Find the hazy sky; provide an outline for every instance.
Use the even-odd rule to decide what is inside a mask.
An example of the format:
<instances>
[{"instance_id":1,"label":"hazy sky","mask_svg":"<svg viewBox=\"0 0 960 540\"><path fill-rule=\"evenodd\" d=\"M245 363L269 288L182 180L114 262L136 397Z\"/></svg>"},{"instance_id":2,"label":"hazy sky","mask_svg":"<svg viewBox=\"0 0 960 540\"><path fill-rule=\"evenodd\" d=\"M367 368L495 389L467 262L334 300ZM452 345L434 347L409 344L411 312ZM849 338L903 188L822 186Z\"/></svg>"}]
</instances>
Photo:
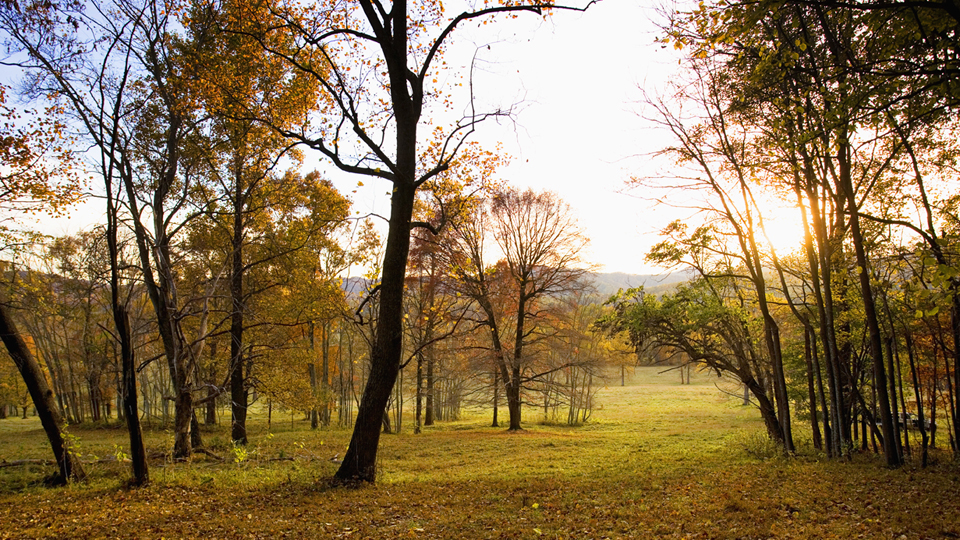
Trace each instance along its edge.
<instances>
[{"instance_id":1,"label":"hazy sky","mask_svg":"<svg viewBox=\"0 0 960 540\"><path fill-rule=\"evenodd\" d=\"M592 242L588 258L610 272L646 273L656 271L644 265L645 251L656 240L656 232L675 214L665 209L653 209L646 200L624 193L627 178L655 174L648 154L668 142L638 115L642 87L653 92L677 71L677 57L673 51L656 45L655 11L636 0L602 0L584 13L559 12L545 20L529 15L459 32L450 59L466 62L476 53L478 59L474 82L479 101L506 107L516 103L515 122L483 125L474 139L490 148L499 141L513 158L511 165L501 171L501 177L516 186L551 190L559 194L572 208ZM364 188L351 195L358 213L389 214L388 186L366 179ZM64 234L89 224L91 215L102 216L102 200L93 200L68 220L46 220L45 233ZM331 171L329 165L307 162L303 168L325 170L343 193L356 190L357 178Z\"/></svg>"},{"instance_id":2,"label":"hazy sky","mask_svg":"<svg viewBox=\"0 0 960 540\"><path fill-rule=\"evenodd\" d=\"M651 8L639 7L639 0L603 0L582 14L557 13L521 43L500 45L504 57L514 59L504 64L504 72L513 73L502 86L525 98L527 105L517 116L518 131L503 129L489 135L500 138L516 160L503 174L514 185L553 190L571 205L591 240L591 258L606 270L645 274L644 255L669 217L663 209L653 210L649 202L627 193L626 181L631 177L656 174L649 155L667 142L640 115L641 87L654 93L678 67L675 53L653 42L658 32L652 21L657 15Z\"/></svg>"},{"instance_id":3,"label":"hazy sky","mask_svg":"<svg viewBox=\"0 0 960 540\"><path fill-rule=\"evenodd\" d=\"M625 193L625 181L635 175L655 174L648 155L664 144L663 134L658 134L638 114L642 88L654 91L677 70L677 57L672 48L663 49L656 42L655 11L636 0L602 0L583 13L557 12L546 20L526 15L477 28L468 27L454 35L456 45L449 57L467 61L477 52L474 87L480 103L488 103L488 108L517 106L514 122L489 123L481 127L474 139L490 148L499 142L514 159L499 175L514 186L556 191L572 208L592 242L588 259L603 266L600 271L638 273L659 272L645 265L644 256L660 228L675 214L665 209L652 210L649 202ZM365 180L368 189L354 195L357 211L387 215L388 207L384 186L372 186Z\"/></svg>"}]
</instances>

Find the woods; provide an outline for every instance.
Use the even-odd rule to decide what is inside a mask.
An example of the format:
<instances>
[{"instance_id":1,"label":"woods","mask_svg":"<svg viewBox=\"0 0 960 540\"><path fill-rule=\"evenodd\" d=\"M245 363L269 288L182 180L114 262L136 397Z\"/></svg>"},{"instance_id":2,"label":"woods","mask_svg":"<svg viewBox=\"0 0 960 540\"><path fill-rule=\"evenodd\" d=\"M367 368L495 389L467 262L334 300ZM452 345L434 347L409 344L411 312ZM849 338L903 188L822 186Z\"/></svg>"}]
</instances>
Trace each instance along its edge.
<instances>
[{"instance_id":1,"label":"woods","mask_svg":"<svg viewBox=\"0 0 960 540\"><path fill-rule=\"evenodd\" d=\"M847 456L858 438L862 449L880 447L888 466L899 467L910 452L908 428L920 428L922 454L927 451L928 429L902 420L910 415L926 416L939 410L950 448L957 449L956 319L954 271L956 230L953 125L953 92L943 82L939 56L956 47L949 39L951 23L938 6L833 6L812 1L705 6L671 19L663 41L689 51L689 80L676 84L668 96L648 98L652 118L672 134L677 142L662 151L684 169L675 179L637 178L636 185L694 191L701 225L676 222L663 229L665 240L648 253L648 259L664 266L684 265L694 271L693 284L656 300L634 292L613 300L618 313L609 323L613 329L630 329L634 343L663 348L718 370L737 373L764 411L774 402L777 416L766 413L768 431L792 453L790 401L800 402L813 420L811 438L831 456ZM775 219L764 200L780 200L783 211L798 212L804 241L801 249L786 250L773 242L764 221ZM921 328L937 345L922 355L936 376L923 380L911 328ZM766 344L761 378L770 384L752 384L759 333ZM931 72L903 69L903 46ZM782 358L789 347L800 356L789 374ZM678 322L703 318L707 306L722 311L691 327ZM679 319L669 314L675 305L698 310ZM919 309L904 308L920 298L937 299ZM790 398L785 385L791 378L796 389L803 398ZM726 310L734 310L736 322L724 322ZM916 32L913 38L900 33L908 27Z\"/></svg>"},{"instance_id":2,"label":"woods","mask_svg":"<svg viewBox=\"0 0 960 540\"><path fill-rule=\"evenodd\" d=\"M125 428L129 443L115 455L130 468L126 483L143 488L162 471L207 459L240 467L265 443L250 434L303 424L314 439L352 429L339 451L321 453L336 466L318 485L370 485L382 481L384 434L422 436L470 421L526 438L532 427L567 425L573 437L588 432L606 394L637 365L681 370L681 385L696 377L717 377L716 390L750 405L779 460L823 460L831 467L867 458L893 471L938 467L960 455L960 298L956 65L960 16L951 3L852 3L803 0L704 3L659 13L656 44L680 64L661 88L641 87L638 121L657 134L653 149L622 187L638 201L636 228L660 233L643 251L646 263L676 278L607 287L589 237L624 235L622 250L637 250L622 230L588 228L579 218L578 204L549 189L525 187L503 140L490 141L490 127L518 121L521 109L487 100L480 35L488 30L523 32L522 20L558 25L566 17L588 17L597 6L530 1L457 5L371 1L307 5L281 0L67 0L0 4L0 30L17 84L1 86L0 263L2 337L8 354L0 359L0 417L38 415L57 466L54 484L84 479L86 465L72 448L71 429ZM24 217L61 215L82 198L100 205L96 222L84 230L57 235L39 233ZM386 215L360 199L368 187L390 208ZM144 442L165 429L171 434L161 449Z\"/></svg>"}]
</instances>

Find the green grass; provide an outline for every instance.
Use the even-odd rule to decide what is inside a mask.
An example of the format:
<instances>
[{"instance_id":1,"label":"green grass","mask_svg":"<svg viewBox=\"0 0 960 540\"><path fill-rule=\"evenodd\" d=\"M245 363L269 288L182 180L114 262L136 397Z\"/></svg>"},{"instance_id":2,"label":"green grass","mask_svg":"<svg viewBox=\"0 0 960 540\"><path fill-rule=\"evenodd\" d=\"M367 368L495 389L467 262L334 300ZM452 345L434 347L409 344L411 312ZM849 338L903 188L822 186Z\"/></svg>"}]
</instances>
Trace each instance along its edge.
<instances>
[{"instance_id":1,"label":"green grass","mask_svg":"<svg viewBox=\"0 0 960 540\"><path fill-rule=\"evenodd\" d=\"M45 488L39 481L53 469L36 465L0 468L0 538L661 538L939 538L960 535L956 506L960 498L960 471L947 454L934 454L939 463L924 470L912 465L889 471L872 455L857 456L851 461L828 461L801 442L801 455L785 459L766 444L757 412L715 388L716 377L696 375L692 385L680 385L675 373L659 375L656 368L640 368L627 385L601 388L594 417L584 426L541 425L542 412L530 406L524 410L526 430L516 434L489 427L490 411L478 411L457 422L440 424L419 435L408 433L413 421L405 420L406 433L381 437L379 484L357 488L333 487L329 481L349 439L349 430L313 430L297 416L276 415L269 433L262 415L255 415L245 459L238 464L224 428L203 433L209 446L226 459L222 463L202 455L187 464L173 464L160 457L151 461L151 486L134 491L121 487L128 473L123 463L90 463L88 483L59 488ZM48 458L49 451L36 420L0 420L0 459ZM124 429L71 426L85 460L110 456L127 443ZM158 454L170 450L172 434L154 429L146 434L150 451Z\"/></svg>"}]
</instances>

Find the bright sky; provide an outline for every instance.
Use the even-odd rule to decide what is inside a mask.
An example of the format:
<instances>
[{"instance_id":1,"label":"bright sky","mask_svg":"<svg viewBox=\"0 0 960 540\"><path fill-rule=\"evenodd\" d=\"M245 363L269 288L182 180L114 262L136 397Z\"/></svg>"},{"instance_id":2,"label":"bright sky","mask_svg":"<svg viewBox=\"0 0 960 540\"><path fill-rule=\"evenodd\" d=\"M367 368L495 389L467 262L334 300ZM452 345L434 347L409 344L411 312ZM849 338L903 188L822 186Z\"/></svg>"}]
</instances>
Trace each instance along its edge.
<instances>
[{"instance_id":1,"label":"bright sky","mask_svg":"<svg viewBox=\"0 0 960 540\"><path fill-rule=\"evenodd\" d=\"M520 29L520 19L502 27L519 29L515 34L502 36L509 41L494 47L500 51L501 64L490 66L503 74L496 86L526 102L517 119L517 125L483 132L482 136L502 141L515 160L503 177L514 185L555 191L572 207L591 240L591 259L609 272L646 273L654 271L644 265L645 250L656 240L656 232L668 220L652 210L649 202L625 193L625 181L631 176L656 174L647 156L662 144L650 125L638 115L642 86L653 91L678 68L672 49L662 49L654 40L658 32L652 21L657 15L653 9L639 6L639 0L604 0L583 13L555 13L551 20Z\"/></svg>"},{"instance_id":2,"label":"bright sky","mask_svg":"<svg viewBox=\"0 0 960 540\"><path fill-rule=\"evenodd\" d=\"M467 63L478 48L478 67L474 84L479 101L507 108L517 103L515 122L490 123L481 127L474 139L490 149L499 142L513 158L511 165L502 171L500 176L514 186L554 191L570 205L592 242L588 258L607 272L660 273L643 262L647 248L656 241L656 233L670 218L665 209L654 211L648 202L623 192L630 175L656 174L647 156L664 142L638 114L642 86L654 90L677 70L677 58L672 49L663 49L653 41L658 34L652 21L657 15L652 8L639 6L639 0L603 0L584 13L556 12L547 21L528 15L457 33L450 57ZM354 196L357 212L386 215L389 209L384 186L369 186ZM354 190L356 179L345 185Z\"/></svg>"},{"instance_id":3,"label":"bright sky","mask_svg":"<svg viewBox=\"0 0 960 540\"><path fill-rule=\"evenodd\" d=\"M602 0L584 13L558 12L546 21L533 16L524 16L456 34L459 57L469 59L479 46L481 65L474 86L481 100L506 106L519 104L516 122L484 125L474 139L491 147L499 141L514 160L500 176L515 186L553 190L570 205L592 241L588 259L602 266L600 271L636 273L659 272L643 263L647 248L657 240L657 231L676 214L667 209L652 209L650 202L623 192L628 177L656 174L648 154L669 142L638 115L642 87L654 91L677 72L677 57L671 48L663 49L653 41L658 34L653 21L658 16L653 8L640 6L638 0ZM359 213L389 214L388 187L363 179L367 186L351 196ZM43 229L50 234L65 234L87 225L91 215L102 216L102 200L93 200L77 211L72 219L49 221ZM351 193L356 187L358 178L332 172L329 166L307 162L304 168L326 170L342 192Z\"/></svg>"}]
</instances>

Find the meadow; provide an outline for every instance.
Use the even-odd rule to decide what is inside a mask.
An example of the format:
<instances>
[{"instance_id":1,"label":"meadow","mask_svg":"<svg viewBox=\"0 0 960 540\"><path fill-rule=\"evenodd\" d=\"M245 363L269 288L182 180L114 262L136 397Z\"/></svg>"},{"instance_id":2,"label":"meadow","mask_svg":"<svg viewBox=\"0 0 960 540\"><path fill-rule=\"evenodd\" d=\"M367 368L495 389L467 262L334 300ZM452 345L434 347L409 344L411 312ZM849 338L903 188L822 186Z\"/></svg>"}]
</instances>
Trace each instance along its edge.
<instances>
[{"instance_id":1,"label":"meadow","mask_svg":"<svg viewBox=\"0 0 960 540\"><path fill-rule=\"evenodd\" d=\"M261 414L251 424L251 444L242 450L225 442L229 433L225 427L203 432L212 455L199 454L189 463L172 464L164 456L172 444L172 433L157 429L145 433L151 454L151 485L137 490L123 487L128 471L122 460L127 433L120 427L72 426L69 431L86 464L89 481L60 488L45 487L41 481L53 467L33 464L0 467L0 538L745 538L884 538L897 540L960 537L960 469L947 452L934 453L934 464L924 469L912 463L893 471L871 454L858 454L850 460L828 460L801 441L798 456L784 457L766 442L757 411L718 389L716 376L695 373L691 385L681 385L676 372L660 374L658 368L637 368L622 387L618 378L599 391L597 408L589 422L577 427L541 423L542 413L533 407L524 408L526 430L516 433L489 427L490 411L473 411L461 420L428 428L420 435L411 434L412 421L405 420L403 433L382 436L378 484L347 488L330 482L351 433L346 429L311 430L300 414L274 415L269 431ZM0 465L23 459L48 459L48 449L36 419L0 419Z\"/></svg>"}]
</instances>

